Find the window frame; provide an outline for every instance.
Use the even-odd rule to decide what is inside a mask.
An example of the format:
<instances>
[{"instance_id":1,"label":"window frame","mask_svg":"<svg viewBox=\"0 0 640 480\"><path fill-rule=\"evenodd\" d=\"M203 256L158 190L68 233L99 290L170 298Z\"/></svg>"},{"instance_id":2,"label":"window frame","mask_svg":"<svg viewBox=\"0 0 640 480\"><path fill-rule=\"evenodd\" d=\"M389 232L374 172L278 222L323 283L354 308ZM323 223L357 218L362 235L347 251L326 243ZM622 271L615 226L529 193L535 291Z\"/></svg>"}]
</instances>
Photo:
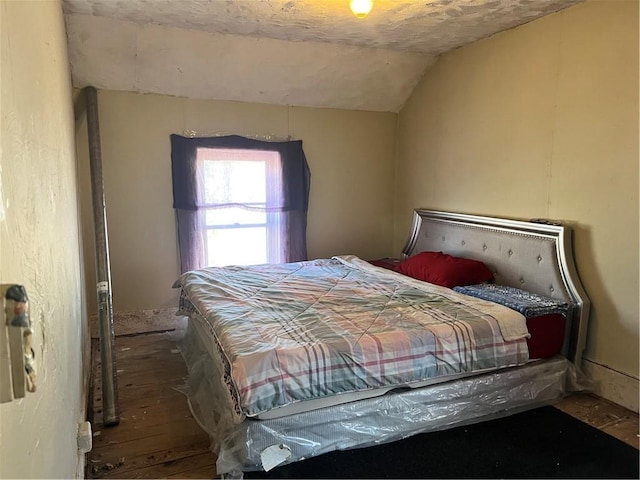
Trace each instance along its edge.
<instances>
[{"instance_id":1,"label":"window frame","mask_svg":"<svg viewBox=\"0 0 640 480\"><path fill-rule=\"evenodd\" d=\"M278 151L220 147L198 147L196 152L197 158L197 168L202 170L197 176L203 180L200 186L202 199L206 197L205 190L207 186L204 171L205 162L225 161L230 162L259 162L264 164L264 175L262 179L266 184L264 202L224 203L204 203L198 211L200 229L202 233L203 259L206 267L229 265L225 262L213 262L210 256L210 246L207 232L219 230L237 230L253 228L264 228L265 244L258 246L264 249L263 263L280 263L284 261L282 252L280 250L281 238L285 233L282 228L282 220L279 212L270 211L268 206L270 190L268 186L270 180L269 175L270 170L277 172L276 177L281 176L282 168L282 156ZM265 223L240 223L211 225L207 224L206 217L208 211L215 210L221 210L227 208L243 208L260 211L265 215ZM215 153L210 153L205 158L201 158L201 151L227 150L245 151L252 158L241 159L215 158ZM278 165L275 170L269 168L269 162L276 161ZM279 197L283 197L283 192L278 192ZM261 155L265 157L261 159L257 158ZM279 185L282 189L281 178Z\"/></svg>"}]
</instances>

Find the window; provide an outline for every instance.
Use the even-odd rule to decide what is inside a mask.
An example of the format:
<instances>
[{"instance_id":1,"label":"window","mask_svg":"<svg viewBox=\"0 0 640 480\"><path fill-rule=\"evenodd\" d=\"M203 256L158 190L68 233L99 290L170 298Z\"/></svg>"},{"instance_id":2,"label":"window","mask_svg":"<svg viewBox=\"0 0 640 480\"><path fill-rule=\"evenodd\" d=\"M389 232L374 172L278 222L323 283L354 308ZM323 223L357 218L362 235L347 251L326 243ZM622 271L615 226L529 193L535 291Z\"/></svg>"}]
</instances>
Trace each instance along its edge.
<instances>
[{"instance_id":1,"label":"window","mask_svg":"<svg viewBox=\"0 0 640 480\"><path fill-rule=\"evenodd\" d=\"M204 203L201 212L201 222L204 233L204 266L240 265L283 262L280 244L282 224L280 211L274 211L282 206L282 173L280 154L274 151L249 150L217 148L197 148L198 167L202 169L202 183Z\"/></svg>"},{"instance_id":2,"label":"window","mask_svg":"<svg viewBox=\"0 0 640 480\"><path fill-rule=\"evenodd\" d=\"M189 138L173 134L171 138L171 159L173 194L173 206L176 213L180 268L182 272L212 266L269 263L295 262L307 259L306 233L310 180L310 173L302 147L302 141L268 142L236 136Z\"/></svg>"}]
</instances>

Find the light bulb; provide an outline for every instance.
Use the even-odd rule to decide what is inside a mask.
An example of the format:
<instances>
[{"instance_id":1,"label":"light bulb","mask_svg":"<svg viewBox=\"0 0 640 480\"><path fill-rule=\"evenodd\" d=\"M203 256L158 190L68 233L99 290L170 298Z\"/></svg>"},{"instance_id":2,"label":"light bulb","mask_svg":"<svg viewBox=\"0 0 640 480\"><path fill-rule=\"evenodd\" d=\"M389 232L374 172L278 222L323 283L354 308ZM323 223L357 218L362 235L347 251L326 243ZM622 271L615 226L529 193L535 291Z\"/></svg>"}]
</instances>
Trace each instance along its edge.
<instances>
[{"instance_id":1,"label":"light bulb","mask_svg":"<svg viewBox=\"0 0 640 480\"><path fill-rule=\"evenodd\" d=\"M350 7L355 16L359 18L363 18L367 16L371 12L373 5L373 0L350 0Z\"/></svg>"}]
</instances>

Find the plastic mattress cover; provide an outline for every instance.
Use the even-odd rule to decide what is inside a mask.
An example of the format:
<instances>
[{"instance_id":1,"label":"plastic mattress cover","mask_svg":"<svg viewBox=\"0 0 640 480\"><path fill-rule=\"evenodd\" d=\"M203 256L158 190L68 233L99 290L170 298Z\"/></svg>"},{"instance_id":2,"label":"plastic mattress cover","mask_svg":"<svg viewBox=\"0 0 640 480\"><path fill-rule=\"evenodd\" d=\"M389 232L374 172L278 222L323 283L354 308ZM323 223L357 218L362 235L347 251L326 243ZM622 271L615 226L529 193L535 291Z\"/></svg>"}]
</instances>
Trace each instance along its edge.
<instances>
[{"instance_id":1,"label":"plastic mattress cover","mask_svg":"<svg viewBox=\"0 0 640 480\"><path fill-rule=\"evenodd\" d=\"M222 369L207 350L205 341L198 336L197 329L190 319L185 333L180 342L180 349L189 371L186 388L189 404L195 419L211 438L211 449L217 456L217 473L224 478L242 478L245 471L268 470L273 467L334 451L365 447L399 440L415 434L443 429L498 418L532 408L557 402L569 392L589 389L586 381L570 361L560 356L519 367L510 368L417 389L401 389L382 396L318 409L303 413L267 420L246 419L240 423L234 423L229 397L224 391Z\"/></svg>"}]
</instances>

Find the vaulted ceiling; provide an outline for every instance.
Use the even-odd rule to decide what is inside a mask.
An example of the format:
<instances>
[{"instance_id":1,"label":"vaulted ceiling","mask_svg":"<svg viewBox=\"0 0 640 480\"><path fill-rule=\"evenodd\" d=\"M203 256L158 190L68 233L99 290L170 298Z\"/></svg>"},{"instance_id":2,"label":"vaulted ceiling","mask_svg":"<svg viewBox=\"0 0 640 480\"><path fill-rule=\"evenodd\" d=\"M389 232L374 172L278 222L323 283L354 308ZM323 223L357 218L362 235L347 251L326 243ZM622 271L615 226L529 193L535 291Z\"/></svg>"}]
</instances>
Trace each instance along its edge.
<instances>
[{"instance_id":1,"label":"vaulted ceiling","mask_svg":"<svg viewBox=\"0 0 640 480\"><path fill-rule=\"evenodd\" d=\"M349 0L63 0L73 82L76 87L91 85L99 88L200 98L275 104L398 112L425 71L442 53L573 5L582 0L375 0L372 12L364 19L357 18L349 11Z\"/></svg>"}]
</instances>

